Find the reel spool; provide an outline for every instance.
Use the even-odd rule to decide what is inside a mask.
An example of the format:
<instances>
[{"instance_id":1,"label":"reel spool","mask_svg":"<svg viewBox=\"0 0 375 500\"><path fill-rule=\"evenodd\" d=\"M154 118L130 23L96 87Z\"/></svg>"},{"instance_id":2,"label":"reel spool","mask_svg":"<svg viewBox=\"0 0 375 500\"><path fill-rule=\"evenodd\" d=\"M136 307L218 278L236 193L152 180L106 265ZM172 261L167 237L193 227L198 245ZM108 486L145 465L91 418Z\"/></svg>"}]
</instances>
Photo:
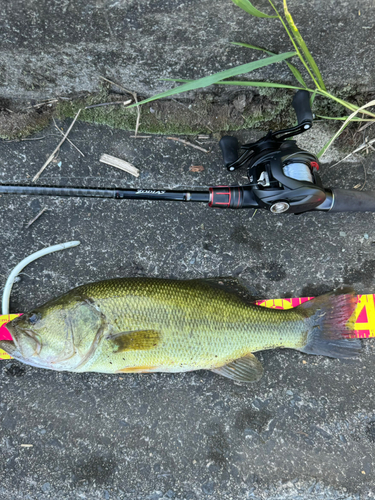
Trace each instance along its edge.
<instances>
[{"instance_id":1,"label":"reel spool","mask_svg":"<svg viewBox=\"0 0 375 500\"><path fill-rule=\"evenodd\" d=\"M292 163L286 164L283 168L284 175L293 179L303 181L309 182L313 183L313 178L312 174L311 169L307 164L294 162Z\"/></svg>"}]
</instances>

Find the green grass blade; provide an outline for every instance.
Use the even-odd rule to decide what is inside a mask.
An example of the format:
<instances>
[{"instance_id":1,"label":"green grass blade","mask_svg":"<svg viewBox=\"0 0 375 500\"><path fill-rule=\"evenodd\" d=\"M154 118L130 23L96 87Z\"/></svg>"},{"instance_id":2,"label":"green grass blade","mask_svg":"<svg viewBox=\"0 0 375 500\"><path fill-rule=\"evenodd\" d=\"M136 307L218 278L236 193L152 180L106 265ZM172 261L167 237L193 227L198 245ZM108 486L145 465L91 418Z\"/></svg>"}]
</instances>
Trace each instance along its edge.
<instances>
[{"instance_id":1,"label":"green grass blade","mask_svg":"<svg viewBox=\"0 0 375 500\"><path fill-rule=\"evenodd\" d=\"M325 119L326 120L346 121L349 117L348 116L338 117L332 117L321 115L316 115L317 118ZM351 119L351 121L364 122L375 122L375 119L370 119L354 117L354 118Z\"/></svg>"},{"instance_id":2,"label":"green grass blade","mask_svg":"<svg viewBox=\"0 0 375 500\"><path fill-rule=\"evenodd\" d=\"M305 87L299 87L285 84L281 84L273 82L246 81L232 81L224 80L226 81L220 81L215 83L217 84L224 85L245 86L258 87L279 88L292 89L301 90L305 90Z\"/></svg>"},{"instance_id":3,"label":"green grass blade","mask_svg":"<svg viewBox=\"0 0 375 500\"><path fill-rule=\"evenodd\" d=\"M227 80L223 81L219 81L214 84L226 85L243 86L259 87L280 88L293 89L300 90L304 90L305 88L285 84L281 84L273 82L248 81L236 81ZM174 79L166 78L165 81L172 81L182 83L190 82L192 80L180 79Z\"/></svg>"},{"instance_id":4,"label":"green grass blade","mask_svg":"<svg viewBox=\"0 0 375 500\"><path fill-rule=\"evenodd\" d=\"M273 15L269 15L262 12L255 8L249 0L232 0L234 4L243 9L244 11L253 16L261 18L277 18L278 16Z\"/></svg>"},{"instance_id":5,"label":"green grass blade","mask_svg":"<svg viewBox=\"0 0 375 500\"><path fill-rule=\"evenodd\" d=\"M344 130L350 123L357 114L367 108L375 105L375 100L373 100L368 103L354 111L345 121L344 123L336 133L325 145L319 152L317 156L318 156L318 158L322 157L327 150L331 145L341 134Z\"/></svg>"},{"instance_id":6,"label":"green grass blade","mask_svg":"<svg viewBox=\"0 0 375 500\"><path fill-rule=\"evenodd\" d=\"M307 47L288 9L286 0L283 0L284 6L284 11L286 19L291 29L295 39L303 52L319 83L320 87L324 90L326 89L322 76L315 61Z\"/></svg>"},{"instance_id":7,"label":"green grass blade","mask_svg":"<svg viewBox=\"0 0 375 500\"><path fill-rule=\"evenodd\" d=\"M310 98L310 107L312 108L313 105L316 97L317 91L317 89L315 89Z\"/></svg>"},{"instance_id":8,"label":"green grass blade","mask_svg":"<svg viewBox=\"0 0 375 500\"><path fill-rule=\"evenodd\" d=\"M290 63L286 61L285 61L289 68L292 73L298 82L306 88L307 88L307 86L303 79L303 78L300 72L295 66Z\"/></svg>"},{"instance_id":9,"label":"green grass blade","mask_svg":"<svg viewBox=\"0 0 375 500\"><path fill-rule=\"evenodd\" d=\"M359 107L355 105L343 100L338 98L334 95L320 89L316 92L323 96L331 99L337 102L348 109L352 111L355 111L359 109ZM374 113L367 110L362 110L362 113L372 117L375 118L375 114Z\"/></svg>"},{"instance_id":10,"label":"green grass blade","mask_svg":"<svg viewBox=\"0 0 375 500\"><path fill-rule=\"evenodd\" d=\"M298 82L306 88L307 86L303 79L302 75L299 71L294 65L287 61L285 61L289 68L292 73ZM275 53L263 48L244 43L238 42L232 42L233 45L244 46L242 47L250 48L256 50L262 51L270 55L275 55Z\"/></svg>"},{"instance_id":11,"label":"green grass blade","mask_svg":"<svg viewBox=\"0 0 375 500\"><path fill-rule=\"evenodd\" d=\"M219 72L213 75L208 76L192 81L186 83L180 86L161 93L129 106L128 109L132 107L147 103L158 99L167 97L189 91L198 89L212 85L224 79L243 74L248 73L252 71L286 59L292 57L297 54L294 51L285 53L259 60Z\"/></svg>"},{"instance_id":12,"label":"green grass blade","mask_svg":"<svg viewBox=\"0 0 375 500\"><path fill-rule=\"evenodd\" d=\"M270 55L276 55L275 53L264 48L241 42L231 42L232 45L235 45L253 49L256 50L262 51Z\"/></svg>"}]
</instances>

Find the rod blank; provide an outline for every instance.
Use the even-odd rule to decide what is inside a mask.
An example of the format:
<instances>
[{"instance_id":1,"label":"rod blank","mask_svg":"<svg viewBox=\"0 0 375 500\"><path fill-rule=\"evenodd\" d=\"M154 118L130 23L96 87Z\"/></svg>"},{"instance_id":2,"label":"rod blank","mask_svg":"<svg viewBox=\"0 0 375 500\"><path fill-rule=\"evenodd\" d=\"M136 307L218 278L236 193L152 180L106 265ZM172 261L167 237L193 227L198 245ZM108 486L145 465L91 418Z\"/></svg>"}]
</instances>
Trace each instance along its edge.
<instances>
[{"instance_id":1,"label":"rod blank","mask_svg":"<svg viewBox=\"0 0 375 500\"><path fill-rule=\"evenodd\" d=\"M196 202L209 202L209 191L193 191L193 192L144 189L113 189L56 187L8 185L0 185L0 194L30 195L43 196L79 197L102 198L125 199L154 200Z\"/></svg>"}]
</instances>

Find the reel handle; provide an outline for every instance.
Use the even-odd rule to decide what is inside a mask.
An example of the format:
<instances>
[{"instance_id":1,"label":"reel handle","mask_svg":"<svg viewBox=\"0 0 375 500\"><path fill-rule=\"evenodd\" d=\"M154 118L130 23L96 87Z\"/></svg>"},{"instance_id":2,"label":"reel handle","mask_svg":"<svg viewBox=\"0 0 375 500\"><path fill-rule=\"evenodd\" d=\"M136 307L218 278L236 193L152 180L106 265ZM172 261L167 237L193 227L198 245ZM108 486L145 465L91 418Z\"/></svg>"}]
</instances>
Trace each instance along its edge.
<instances>
[{"instance_id":1,"label":"reel handle","mask_svg":"<svg viewBox=\"0 0 375 500\"><path fill-rule=\"evenodd\" d=\"M298 121L298 125L303 125L305 130L311 128L313 120L313 115L311 110L309 93L305 90L298 90L293 98L292 105L295 111Z\"/></svg>"},{"instance_id":2,"label":"reel handle","mask_svg":"<svg viewBox=\"0 0 375 500\"><path fill-rule=\"evenodd\" d=\"M236 137L228 136L223 136L219 142L220 147L223 155L224 164L228 169L228 166L238 160L238 140ZM236 169L231 167L228 170L232 171Z\"/></svg>"}]
</instances>

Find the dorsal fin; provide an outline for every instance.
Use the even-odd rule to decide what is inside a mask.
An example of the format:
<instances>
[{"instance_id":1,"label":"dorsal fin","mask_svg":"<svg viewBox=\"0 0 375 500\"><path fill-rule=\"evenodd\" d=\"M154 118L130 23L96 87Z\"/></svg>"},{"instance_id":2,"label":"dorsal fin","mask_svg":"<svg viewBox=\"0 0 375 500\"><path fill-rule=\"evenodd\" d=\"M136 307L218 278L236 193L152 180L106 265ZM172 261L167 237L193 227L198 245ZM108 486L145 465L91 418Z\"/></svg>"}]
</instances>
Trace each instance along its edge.
<instances>
[{"instance_id":1,"label":"dorsal fin","mask_svg":"<svg viewBox=\"0 0 375 500\"><path fill-rule=\"evenodd\" d=\"M230 293L234 294L240 297L248 303L255 303L256 299L251 293L243 281L237 278L227 277L220 277L218 278L205 278L201 279L191 280L189 281L195 281L198 283L202 283L216 289L223 290Z\"/></svg>"},{"instance_id":2,"label":"dorsal fin","mask_svg":"<svg viewBox=\"0 0 375 500\"><path fill-rule=\"evenodd\" d=\"M219 368L212 369L211 371L218 374L223 376L234 380L240 382L246 382L246 383L258 381L262 376L263 372L263 368L260 362L254 355L250 353L244 357L235 360L230 363Z\"/></svg>"},{"instance_id":3,"label":"dorsal fin","mask_svg":"<svg viewBox=\"0 0 375 500\"><path fill-rule=\"evenodd\" d=\"M130 331L122 332L107 337L107 340L113 344L113 353L135 350L149 350L155 348L159 344L160 338L160 333L154 330L139 330L135 331Z\"/></svg>"}]
</instances>

